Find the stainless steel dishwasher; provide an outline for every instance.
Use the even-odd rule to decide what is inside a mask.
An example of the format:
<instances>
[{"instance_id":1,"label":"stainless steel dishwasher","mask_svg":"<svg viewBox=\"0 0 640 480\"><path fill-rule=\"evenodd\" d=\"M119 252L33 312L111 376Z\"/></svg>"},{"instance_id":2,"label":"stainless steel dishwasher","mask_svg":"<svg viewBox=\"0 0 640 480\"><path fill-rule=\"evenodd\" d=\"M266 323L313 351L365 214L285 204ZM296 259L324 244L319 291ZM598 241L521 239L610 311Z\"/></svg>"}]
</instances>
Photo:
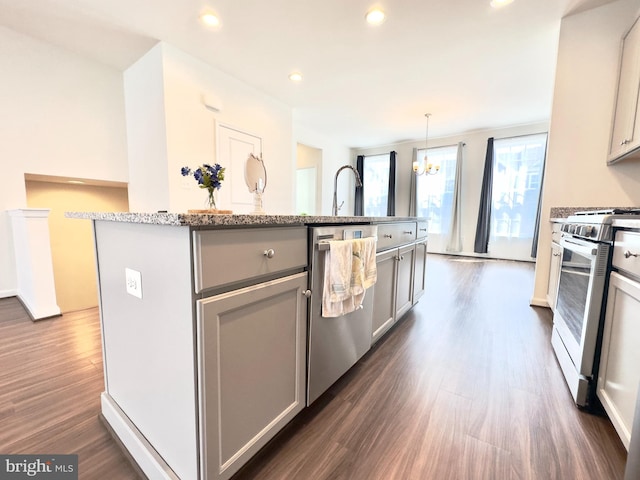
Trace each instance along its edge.
<instances>
[{"instance_id":1,"label":"stainless steel dishwasher","mask_svg":"<svg viewBox=\"0 0 640 480\"><path fill-rule=\"evenodd\" d=\"M307 405L311 404L358 361L371 348L373 301L373 287L366 291L362 309L339 317L329 318L322 317L321 307L322 303L325 255L330 240L339 240L357 238L376 237L378 226L366 225L357 226L345 226L313 227L309 229L311 249L310 254L310 280L311 300L309 309L308 348Z\"/></svg>"}]
</instances>

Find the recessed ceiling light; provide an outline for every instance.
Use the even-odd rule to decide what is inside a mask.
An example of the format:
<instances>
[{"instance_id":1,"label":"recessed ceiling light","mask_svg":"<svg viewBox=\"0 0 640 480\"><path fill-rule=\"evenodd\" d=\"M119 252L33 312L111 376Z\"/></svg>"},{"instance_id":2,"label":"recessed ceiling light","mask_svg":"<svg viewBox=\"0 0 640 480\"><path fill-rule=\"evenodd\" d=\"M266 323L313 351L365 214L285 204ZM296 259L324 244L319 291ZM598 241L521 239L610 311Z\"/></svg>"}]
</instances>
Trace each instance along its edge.
<instances>
[{"instance_id":1,"label":"recessed ceiling light","mask_svg":"<svg viewBox=\"0 0 640 480\"><path fill-rule=\"evenodd\" d=\"M491 0L490 3L491 7L495 8L499 8L507 5L513 2L513 0Z\"/></svg>"},{"instance_id":2,"label":"recessed ceiling light","mask_svg":"<svg viewBox=\"0 0 640 480\"><path fill-rule=\"evenodd\" d=\"M366 13L365 17L367 22L372 25L379 25L384 22L386 16L384 12L379 8L375 8Z\"/></svg>"},{"instance_id":3,"label":"recessed ceiling light","mask_svg":"<svg viewBox=\"0 0 640 480\"><path fill-rule=\"evenodd\" d=\"M215 27L220 25L220 21L219 17L215 14L211 12L204 12L200 17L201 20L205 25Z\"/></svg>"},{"instance_id":4,"label":"recessed ceiling light","mask_svg":"<svg viewBox=\"0 0 640 480\"><path fill-rule=\"evenodd\" d=\"M294 72L289 75L289 78L291 81L298 82L302 81L302 74L298 72Z\"/></svg>"},{"instance_id":5,"label":"recessed ceiling light","mask_svg":"<svg viewBox=\"0 0 640 480\"><path fill-rule=\"evenodd\" d=\"M68 180L68 183L73 184L85 184L85 182L84 181L74 180Z\"/></svg>"}]
</instances>

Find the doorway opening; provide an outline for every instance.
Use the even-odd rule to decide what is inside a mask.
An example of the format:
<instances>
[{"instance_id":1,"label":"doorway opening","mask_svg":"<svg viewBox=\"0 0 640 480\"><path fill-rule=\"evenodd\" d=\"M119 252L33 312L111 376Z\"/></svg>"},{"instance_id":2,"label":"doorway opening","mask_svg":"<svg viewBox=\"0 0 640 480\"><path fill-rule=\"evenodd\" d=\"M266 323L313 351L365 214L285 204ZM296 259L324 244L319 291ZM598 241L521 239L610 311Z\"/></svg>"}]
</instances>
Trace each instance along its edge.
<instances>
[{"instance_id":1,"label":"doorway opening","mask_svg":"<svg viewBox=\"0 0 640 480\"><path fill-rule=\"evenodd\" d=\"M321 215L322 195L321 181L322 177L322 150L320 149L298 143L296 151L296 189L295 214Z\"/></svg>"},{"instance_id":2,"label":"doorway opening","mask_svg":"<svg viewBox=\"0 0 640 480\"><path fill-rule=\"evenodd\" d=\"M129 212L127 183L110 182L31 174L25 174L25 183L28 208L50 208L49 223L51 250L57 303L63 313L91 308L98 306L97 279L92 225L91 221L65 218L64 213L68 211Z\"/></svg>"}]
</instances>

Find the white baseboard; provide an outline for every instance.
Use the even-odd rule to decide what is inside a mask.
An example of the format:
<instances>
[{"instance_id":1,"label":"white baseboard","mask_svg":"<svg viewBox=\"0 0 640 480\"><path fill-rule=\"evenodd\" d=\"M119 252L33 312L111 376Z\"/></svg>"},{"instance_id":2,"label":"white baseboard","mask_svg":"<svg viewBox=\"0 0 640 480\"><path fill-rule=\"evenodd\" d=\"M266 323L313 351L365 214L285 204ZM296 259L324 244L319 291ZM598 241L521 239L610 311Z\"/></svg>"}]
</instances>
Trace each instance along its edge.
<instances>
[{"instance_id":1,"label":"white baseboard","mask_svg":"<svg viewBox=\"0 0 640 480\"><path fill-rule=\"evenodd\" d=\"M151 480L180 480L179 478L149 443L110 396L107 392L102 392L101 397L102 413L105 419L111 427L116 435L143 472Z\"/></svg>"},{"instance_id":2,"label":"white baseboard","mask_svg":"<svg viewBox=\"0 0 640 480\"><path fill-rule=\"evenodd\" d=\"M59 316L62 315L60 308L56 305L50 305L43 308L42 306L37 306L37 309L33 309L31 305L19 294L16 295L18 299L27 312L30 317L32 321L37 321Z\"/></svg>"},{"instance_id":3,"label":"white baseboard","mask_svg":"<svg viewBox=\"0 0 640 480\"><path fill-rule=\"evenodd\" d=\"M546 298L542 298L532 297L530 301L530 306L532 306L545 307L550 308L550 306Z\"/></svg>"},{"instance_id":4,"label":"white baseboard","mask_svg":"<svg viewBox=\"0 0 640 480\"><path fill-rule=\"evenodd\" d=\"M17 296L17 291L15 290L0 290L0 298L4 298Z\"/></svg>"}]
</instances>

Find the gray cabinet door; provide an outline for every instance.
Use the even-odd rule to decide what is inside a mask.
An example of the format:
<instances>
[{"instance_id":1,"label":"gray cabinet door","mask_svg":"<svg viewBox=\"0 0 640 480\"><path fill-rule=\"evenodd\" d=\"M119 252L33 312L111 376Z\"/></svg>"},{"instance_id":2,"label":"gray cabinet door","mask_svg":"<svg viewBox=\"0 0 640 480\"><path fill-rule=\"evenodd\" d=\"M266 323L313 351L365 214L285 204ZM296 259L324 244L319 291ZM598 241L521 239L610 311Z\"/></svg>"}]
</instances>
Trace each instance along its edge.
<instances>
[{"instance_id":1,"label":"gray cabinet door","mask_svg":"<svg viewBox=\"0 0 640 480\"><path fill-rule=\"evenodd\" d=\"M305 406L307 299L303 293L307 287L307 273L305 272L197 301L198 347L202 466L203 479L228 479Z\"/></svg>"},{"instance_id":2,"label":"gray cabinet door","mask_svg":"<svg viewBox=\"0 0 640 480\"><path fill-rule=\"evenodd\" d=\"M372 342L377 341L393 324L395 317L396 266L397 249L376 254L377 276L377 281L374 287L374 300L373 315Z\"/></svg>"},{"instance_id":3,"label":"gray cabinet door","mask_svg":"<svg viewBox=\"0 0 640 480\"><path fill-rule=\"evenodd\" d=\"M413 289L413 304L416 304L425 291L426 273L427 243L427 239L416 243L415 248L414 278Z\"/></svg>"},{"instance_id":4,"label":"gray cabinet door","mask_svg":"<svg viewBox=\"0 0 640 480\"><path fill-rule=\"evenodd\" d=\"M395 315L395 320L397 320L409 310L413 305L413 288L415 256L415 249L414 244L398 249L397 264L397 283L396 292Z\"/></svg>"}]
</instances>

